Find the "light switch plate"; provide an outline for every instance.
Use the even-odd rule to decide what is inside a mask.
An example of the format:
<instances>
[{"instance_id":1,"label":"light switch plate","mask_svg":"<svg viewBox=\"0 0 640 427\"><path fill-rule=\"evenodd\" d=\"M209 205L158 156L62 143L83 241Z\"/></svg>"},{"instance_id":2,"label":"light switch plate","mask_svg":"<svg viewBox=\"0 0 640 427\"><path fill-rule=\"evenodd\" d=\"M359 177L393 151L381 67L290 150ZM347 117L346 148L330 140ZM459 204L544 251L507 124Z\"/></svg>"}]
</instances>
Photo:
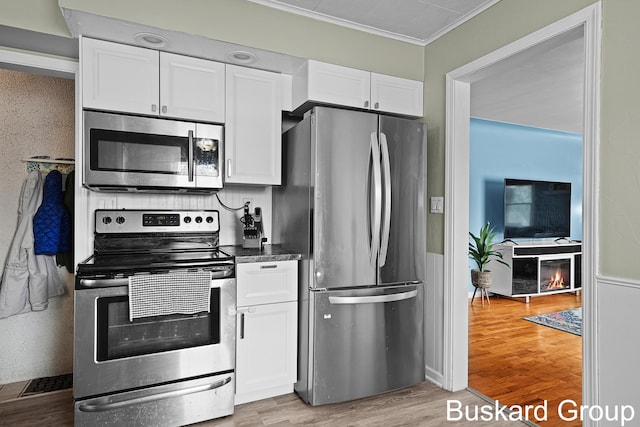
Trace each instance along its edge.
<instances>
[{"instance_id":1,"label":"light switch plate","mask_svg":"<svg viewBox=\"0 0 640 427\"><path fill-rule=\"evenodd\" d=\"M439 213L443 213L443 211L444 197L431 197L430 200L430 213L438 214Z\"/></svg>"}]
</instances>

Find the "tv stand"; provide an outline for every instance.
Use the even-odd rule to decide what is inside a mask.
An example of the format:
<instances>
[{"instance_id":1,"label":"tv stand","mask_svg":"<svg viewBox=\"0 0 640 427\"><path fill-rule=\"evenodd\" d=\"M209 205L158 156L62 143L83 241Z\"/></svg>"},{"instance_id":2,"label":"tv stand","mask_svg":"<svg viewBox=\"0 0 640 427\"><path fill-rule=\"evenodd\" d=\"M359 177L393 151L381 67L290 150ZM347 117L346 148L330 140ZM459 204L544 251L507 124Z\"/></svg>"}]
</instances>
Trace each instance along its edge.
<instances>
[{"instance_id":1,"label":"tv stand","mask_svg":"<svg viewBox=\"0 0 640 427\"><path fill-rule=\"evenodd\" d=\"M581 242L568 241L564 242L558 241L532 242L520 242L512 244L501 243L495 245L495 249L503 254L503 261L508 264L510 268L496 262L492 263L493 281L490 291L496 294L512 297L524 297L528 304L531 297L559 293L574 292L579 293L581 289L581 268L582 246Z\"/></svg>"}]
</instances>

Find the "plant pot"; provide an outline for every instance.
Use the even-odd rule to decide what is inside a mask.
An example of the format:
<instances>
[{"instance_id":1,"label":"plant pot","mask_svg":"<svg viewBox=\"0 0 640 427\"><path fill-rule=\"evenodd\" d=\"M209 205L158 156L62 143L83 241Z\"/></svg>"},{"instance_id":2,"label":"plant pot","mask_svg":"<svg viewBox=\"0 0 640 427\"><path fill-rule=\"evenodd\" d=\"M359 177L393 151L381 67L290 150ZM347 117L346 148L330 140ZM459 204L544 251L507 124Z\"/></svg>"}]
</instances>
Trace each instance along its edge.
<instances>
[{"instance_id":1,"label":"plant pot","mask_svg":"<svg viewBox=\"0 0 640 427\"><path fill-rule=\"evenodd\" d=\"M491 271L485 270L487 271L481 271L477 269L471 269L471 277L472 283L475 287L480 288L489 288L492 283L492 275Z\"/></svg>"}]
</instances>

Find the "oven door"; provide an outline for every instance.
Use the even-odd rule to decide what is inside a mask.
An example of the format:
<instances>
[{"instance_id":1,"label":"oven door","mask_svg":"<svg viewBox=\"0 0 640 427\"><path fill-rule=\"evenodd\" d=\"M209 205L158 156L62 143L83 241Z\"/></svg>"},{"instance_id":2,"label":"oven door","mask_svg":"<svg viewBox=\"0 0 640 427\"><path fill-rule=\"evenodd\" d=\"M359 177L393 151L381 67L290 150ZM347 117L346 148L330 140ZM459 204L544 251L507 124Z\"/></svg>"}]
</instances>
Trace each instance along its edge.
<instances>
[{"instance_id":1,"label":"oven door","mask_svg":"<svg viewBox=\"0 0 640 427\"><path fill-rule=\"evenodd\" d=\"M90 111L84 111L84 138L85 162L83 184L90 189L109 191L151 191L161 189L213 191L222 188L222 176L221 165L223 142L223 127L216 125L132 116Z\"/></svg>"},{"instance_id":2,"label":"oven door","mask_svg":"<svg viewBox=\"0 0 640 427\"><path fill-rule=\"evenodd\" d=\"M77 289L75 293L74 374L74 397L78 399L125 390L129 390L233 370L235 365L235 309L236 305L235 288L235 279L212 280L210 312L193 315L177 315L150 317L129 321L128 298L128 286L105 287ZM101 285L109 285L108 279Z\"/></svg>"}]
</instances>

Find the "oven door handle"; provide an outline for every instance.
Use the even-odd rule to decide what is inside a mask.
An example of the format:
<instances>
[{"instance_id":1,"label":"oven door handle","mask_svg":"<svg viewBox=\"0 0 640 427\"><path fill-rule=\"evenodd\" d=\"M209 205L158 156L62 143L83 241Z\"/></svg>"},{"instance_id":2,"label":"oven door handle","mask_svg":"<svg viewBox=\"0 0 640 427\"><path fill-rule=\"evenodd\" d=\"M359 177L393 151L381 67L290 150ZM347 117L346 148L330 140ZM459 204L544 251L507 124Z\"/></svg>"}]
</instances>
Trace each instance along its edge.
<instances>
[{"instance_id":1,"label":"oven door handle","mask_svg":"<svg viewBox=\"0 0 640 427\"><path fill-rule=\"evenodd\" d=\"M79 284L84 287L89 288L116 287L121 286L127 286L129 282L129 278L119 278L115 279L79 279Z\"/></svg>"},{"instance_id":2,"label":"oven door handle","mask_svg":"<svg viewBox=\"0 0 640 427\"><path fill-rule=\"evenodd\" d=\"M174 398L190 394L202 392L219 388L231 382L232 378L228 377L214 383L197 386L184 389L175 390L157 393L130 399L117 400L117 397L111 396L97 399L90 403L83 403L79 405L78 409L83 412L102 412L156 401L170 398Z\"/></svg>"},{"instance_id":3,"label":"oven door handle","mask_svg":"<svg viewBox=\"0 0 640 427\"><path fill-rule=\"evenodd\" d=\"M89 288L100 288L111 287L128 286L129 282L128 276L123 278L107 279L102 278L100 279L79 279L79 283L82 287ZM221 270L211 270L211 278L212 280L228 278L233 276L234 272L233 268L228 268Z\"/></svg>"}]
</instances>

